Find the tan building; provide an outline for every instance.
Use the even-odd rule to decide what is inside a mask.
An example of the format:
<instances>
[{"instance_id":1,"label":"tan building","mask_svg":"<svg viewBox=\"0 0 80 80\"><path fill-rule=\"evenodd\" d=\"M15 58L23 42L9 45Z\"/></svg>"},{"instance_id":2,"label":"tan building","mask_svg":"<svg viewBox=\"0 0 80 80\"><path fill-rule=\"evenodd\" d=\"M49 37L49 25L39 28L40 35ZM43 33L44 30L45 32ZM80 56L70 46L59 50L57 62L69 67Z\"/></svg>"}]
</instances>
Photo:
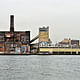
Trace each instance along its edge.
<instances>
[{"instance_id":1,"label":"tan building","mask_svg":"<svg viewBox=\"0 0 80 80\"><path fill-rule=\"evenodd\" d=\"M45 46L49 46L50 45L49 42L50 44L49 33L49 27L45 28L47 27L41 27L43 28L39 28L39 39L40 47Z\"/></svg>"},{"instance_id":2,"label":"tan building","mask_svg":"<svg viewBox=\"0 0 80 80\"><path fill-rule=\"evenodd\" d=\"M57 44L56 45L56 46L61 47L75 47L75 48L79 47L79 40L73 40L65 38L65 39L60 42Z\"/></svg>"}]
</instances>

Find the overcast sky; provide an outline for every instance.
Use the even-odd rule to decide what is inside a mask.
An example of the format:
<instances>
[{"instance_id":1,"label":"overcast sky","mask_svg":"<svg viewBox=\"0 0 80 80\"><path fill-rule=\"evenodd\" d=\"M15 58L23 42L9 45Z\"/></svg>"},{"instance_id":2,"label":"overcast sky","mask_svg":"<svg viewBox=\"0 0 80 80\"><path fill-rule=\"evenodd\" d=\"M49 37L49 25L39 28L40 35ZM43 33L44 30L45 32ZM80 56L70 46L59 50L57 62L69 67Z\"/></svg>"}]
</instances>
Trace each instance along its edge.
<instances>
[{"instance_id":1,"label":"overcast sky","mask_svg":"<svg viewBox=\"0 0 80 80\"><path fill-rule=\"evenodd\" d=\"M0 30L9 30L9 16L10 14L14 14L15 16L15 30L30 30L31 32L31 38L37 35L38 33L38 28L44 26L49 26L50 28L50 37L53 42L61 41L61 40L65 38L69 38L70 37L72 39L80 39L80 0L0 0Z\"/></svg>"}]
</instances>

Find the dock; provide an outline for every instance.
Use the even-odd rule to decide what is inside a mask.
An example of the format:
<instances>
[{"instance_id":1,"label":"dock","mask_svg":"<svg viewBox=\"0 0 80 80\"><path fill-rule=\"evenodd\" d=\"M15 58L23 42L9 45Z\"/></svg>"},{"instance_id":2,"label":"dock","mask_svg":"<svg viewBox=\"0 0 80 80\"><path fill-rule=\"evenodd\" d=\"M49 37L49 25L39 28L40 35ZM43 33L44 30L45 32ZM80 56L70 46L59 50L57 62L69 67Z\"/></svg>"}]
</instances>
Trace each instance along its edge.
<instances>
[{"instance_id":1,"label":"dock","mask_svg":"<svg viewBox=\"0 0 80 80\"><path fill-rule=\"evenodd\" d=\"M51 47L53 48L49 47L41 47L40 49L40 53L46 53L56 55L79 55L80 53L80 48L59 48Z\"/></svg>"}]
</instances>

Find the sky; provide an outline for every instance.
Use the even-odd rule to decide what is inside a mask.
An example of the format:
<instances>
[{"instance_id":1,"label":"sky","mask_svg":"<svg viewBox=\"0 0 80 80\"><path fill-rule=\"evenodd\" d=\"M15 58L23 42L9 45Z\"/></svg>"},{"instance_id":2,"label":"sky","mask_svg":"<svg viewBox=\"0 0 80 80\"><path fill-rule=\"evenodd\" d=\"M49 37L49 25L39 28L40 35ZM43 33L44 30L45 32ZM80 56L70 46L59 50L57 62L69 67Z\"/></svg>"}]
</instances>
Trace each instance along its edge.
<instances>
[{"instance_id":1,"label":"sky","mask_svg":"<svg viewBox=\"0 0 80 80\"><path fill-rule=\"evenodd\" d=\"M9 30L10 25L8 24L10 24L9 19L10 15L14 15L15 17L15 30L21 30L25 31L26 30L30 30L31 32L31 39L37 35L38 35L39 29L39 27L48 26L49 26L50 32L49 31L50 36L49 36L53 43L59 42L60 41L64 39L64 38L79 39L80 39L80 0L0 0L0 30Z\"/></svg>"}]
</instances>

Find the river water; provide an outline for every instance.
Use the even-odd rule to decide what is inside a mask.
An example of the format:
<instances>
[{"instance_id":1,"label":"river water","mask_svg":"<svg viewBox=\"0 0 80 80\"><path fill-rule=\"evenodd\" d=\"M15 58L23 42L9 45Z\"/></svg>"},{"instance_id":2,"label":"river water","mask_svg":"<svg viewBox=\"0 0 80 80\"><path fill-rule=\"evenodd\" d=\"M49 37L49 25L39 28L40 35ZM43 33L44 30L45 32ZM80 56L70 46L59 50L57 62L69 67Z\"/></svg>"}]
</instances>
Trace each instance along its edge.
<instances>
[{"instance_id":1,"label":"river water","mask_svg":"<svg viewBox=\"0 0 80 80\"><path fill-rule=\"evenodd\" d=\"M2 56L0 54L0 80L80 80L80 56L78 55L49 55L43 56L45 55L41 56L43 55L29 55L31 56L23 55L24 56L19 55L5 56L6 55Z\"/></svg>"}]
</instances>

